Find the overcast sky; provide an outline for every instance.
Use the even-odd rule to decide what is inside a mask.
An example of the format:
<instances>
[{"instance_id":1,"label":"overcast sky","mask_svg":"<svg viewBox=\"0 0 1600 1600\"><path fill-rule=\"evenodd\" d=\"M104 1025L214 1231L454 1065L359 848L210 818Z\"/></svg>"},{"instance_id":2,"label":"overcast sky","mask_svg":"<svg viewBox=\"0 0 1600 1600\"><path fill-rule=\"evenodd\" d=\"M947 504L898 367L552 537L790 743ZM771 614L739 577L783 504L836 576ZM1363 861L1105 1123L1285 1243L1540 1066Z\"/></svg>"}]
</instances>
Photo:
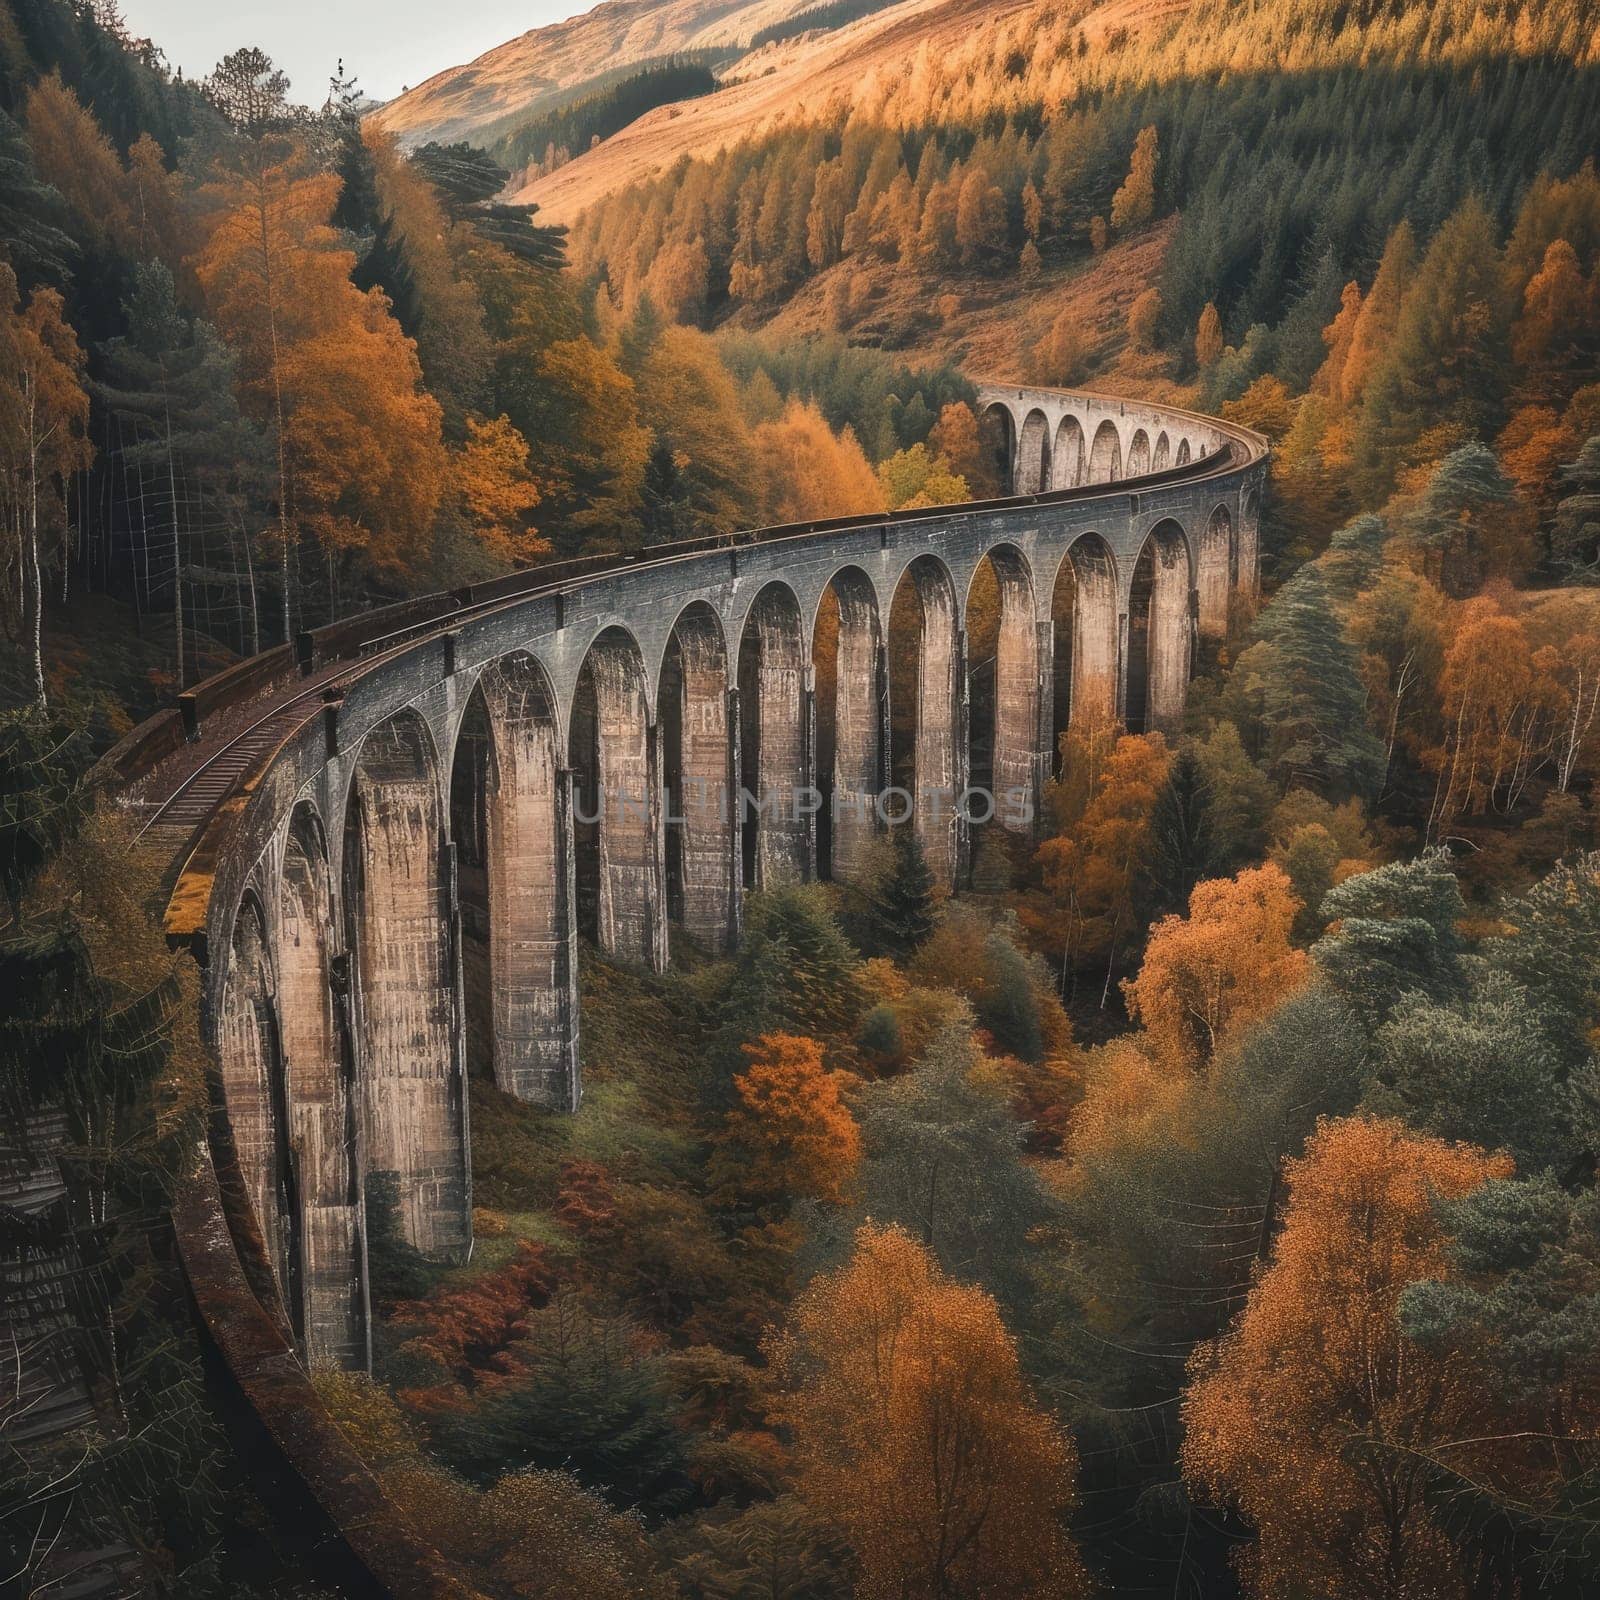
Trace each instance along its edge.
<instances>
[{"instance_id":1,"label":"overcast sky","mask_svg":"<svg viewBox=\"0 0 1600 1600\"><path fill-rule=\"evenodd\" d=\"M291 77L294 99L320 105L340 56L368 94L386 100L444 68L469 61L492 47L530 29L589 9L595 0L276 0L273 5L229 0L122 0L122 11L132 32L155 39L174 68L181 66L185 76L205 76L226 53L243 45L259 45Z\"/></svg>"}]
</instances>

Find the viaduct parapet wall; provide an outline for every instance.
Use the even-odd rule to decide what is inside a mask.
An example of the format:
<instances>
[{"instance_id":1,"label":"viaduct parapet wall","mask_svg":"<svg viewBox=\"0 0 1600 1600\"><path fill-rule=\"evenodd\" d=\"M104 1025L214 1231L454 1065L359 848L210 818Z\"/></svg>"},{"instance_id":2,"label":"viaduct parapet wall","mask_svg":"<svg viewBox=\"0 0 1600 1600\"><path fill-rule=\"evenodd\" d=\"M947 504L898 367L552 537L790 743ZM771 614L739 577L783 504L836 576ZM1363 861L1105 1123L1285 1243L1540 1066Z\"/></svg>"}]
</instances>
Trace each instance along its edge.
<instances>
[{"instance_id":1,"label":"viaduct parapet wall","mask_svg":"<svg viewBox=\"0 0 1600 1600\"><path fill-rule=\"evenodd\" d=\"M1250 431L1180 410L1081 392L984 386L979 408L1007 499L784 528L551 567L324 628L194 690L108 757L130 809L175 864L167 931L202 960L204 1027L219 1069L210 1156L221 1179L204 1237L183 1241L203 1313L218 1271L254 1296L258 1314L306 1368L365 1366L370 1352L365 1211L381 1195L413 1246L444 1260L471 1250L469 1070L486 1071L505 1091L559 1110L579 1104L577 941L659 970L682 938L719 950L737 941L745 888L864 872L888 817L909 813L937 879L955 888L969 869L975 832L957 802L971 788L996 795L995 825L1026 832L1064 731L1077 718L1115 718L1134 728L1178 727L1198 641L1226 633L1231 606L1254 600L1266 442ZM983 611L984 658L968 648Z\"/></svg>"}]
</instances>

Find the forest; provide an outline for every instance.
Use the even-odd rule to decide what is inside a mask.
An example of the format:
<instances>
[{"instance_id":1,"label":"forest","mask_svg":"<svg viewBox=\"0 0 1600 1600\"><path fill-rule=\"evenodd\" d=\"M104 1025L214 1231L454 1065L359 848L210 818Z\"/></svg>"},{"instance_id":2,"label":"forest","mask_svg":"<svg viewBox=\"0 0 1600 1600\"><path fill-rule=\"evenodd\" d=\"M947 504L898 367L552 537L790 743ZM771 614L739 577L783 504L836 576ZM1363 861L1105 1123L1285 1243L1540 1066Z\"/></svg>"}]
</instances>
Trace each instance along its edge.
<instances>
[{"instance_id":1,"label":"forest","mask_svg":"<svg viewBox=\"0 0 1600 1600\"><path fill-rule=\"evenodd\" d=\"M1262 530L1263 593L1198 653L1181 734L1079 718L1063 729L1035 840L982 829L962 892L939 894L911 829L890 830L859 882L780 885L750 896L734 954L675 945L659 976L583 951L583 1107L557 1116L471 1079L474 1255L445 1267L406 1245L381 1173L366 1190L375 1370L316 1374L317 1391L405 1521L481 1594L677 1600L1057 1600L1097 1594L1487 1600L1595 1594L1600 1561L1600 49L1579 3L1195 4L1134 30L1069 7L1031 35L1002 22L832 112L677 162L558 229L505 198L508 160L466 144L404 152L358 117L353 75L304 111L265 55L245 47L190 84L100 0L0 1L0 497L8 710L0 721L0 1079L10 1123L57 1152L62 1195L35 1215L0 1207L6 1261L69 1260L70 1300L50 1312L112 1377L36 1435L19 1397L0 1405L0 1569L39 1575L59 1547L164 1594L322 1594L246 1466L194 1338L166 1211L208 1114L193 972L150 919L156 876L96 787L93 757L177 689L310 623L549 558L831 514L953 502L999 490L969 371L915 354L921 324L978 280L1051 287L1050 337L1024 354L1035 382L1117 385L1135 358L1156 391L1263 431L1274 445ZM1111 337L1083 325L1071 284L1118 247L1143 241L1159 258ZM868 259L914 274L920 306L885 349L860 343ZM766 325L810 293L829 331L801 342ZM975 594L971 659L993 655L993 599Z\"/></svg>"},{"instance_id":2,"label":"forest","mask_svg":"<svg viewBox=\"0 0 1600 1600\"><path fill-rule=\"evenodd\" d=\"M623 76L616 83L598 87L567 104L543 110L490 143L490 153L521 179L512 183L518 188L536 173L546 173L617 132L652 109L713 92L718 86L710 65L691 56L669 59Z\"/></svg>"}]
</instances>

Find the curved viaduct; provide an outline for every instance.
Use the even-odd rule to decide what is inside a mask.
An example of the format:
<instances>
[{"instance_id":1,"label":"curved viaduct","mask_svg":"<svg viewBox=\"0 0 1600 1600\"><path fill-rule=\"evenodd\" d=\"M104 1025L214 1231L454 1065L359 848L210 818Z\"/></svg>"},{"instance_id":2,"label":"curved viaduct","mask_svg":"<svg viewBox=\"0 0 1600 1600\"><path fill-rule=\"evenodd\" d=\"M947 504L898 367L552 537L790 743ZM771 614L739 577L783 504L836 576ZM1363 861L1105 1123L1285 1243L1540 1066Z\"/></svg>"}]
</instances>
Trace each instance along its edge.
<instances>
[{"instance_id":1,"label":"curved viaduct","mask_svg":"<svg viewBox=\"0 0 1600 1600\"><path fill-rule=\"evenodd\" d=\"M203 1027L217 1062L212 1138L177 1214L180 1244L206 1325L251 1404L363 1565L391 1588L425 1591L443 1582L371 1538L361 1474L312 1406L303 1370L369 1363L365 1207L379 1182L409 1243L437 1259L461 1259L472 1247L468 1067L524 1099L571 1110L579 1102L577 940L660 970L680 937L724 949L737 938L745 887L860 871L886 816L911 814L938 880L957 885L970 861L971 790L996 795L995 825L1025 832L1063 727L1090 716L1167 729L1180 721L1197 638L1225 633L1234 597L1254 595L1265 440L1246 430L1175 409L1080 392L984 387L984 428L1013 494L1002 500L775 529L551 566L311 631L190 691L106 758L127 806L172 862L168 937L192 947L203 968ZM981 621L983 660L968 648Z\"/></svg>"}]
</instances>

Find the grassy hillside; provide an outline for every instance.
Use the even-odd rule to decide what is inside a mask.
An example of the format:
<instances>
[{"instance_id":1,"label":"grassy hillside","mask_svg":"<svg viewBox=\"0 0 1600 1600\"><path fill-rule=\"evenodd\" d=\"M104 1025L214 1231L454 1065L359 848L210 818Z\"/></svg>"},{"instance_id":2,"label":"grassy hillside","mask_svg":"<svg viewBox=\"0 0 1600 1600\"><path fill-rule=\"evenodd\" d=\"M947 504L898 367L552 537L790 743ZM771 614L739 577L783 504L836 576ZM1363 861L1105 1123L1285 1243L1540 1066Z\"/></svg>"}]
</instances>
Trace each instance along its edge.
<instances>
[{"instance_id":1,"label":"grassy hillside","mask_svg":"<svg viewBox=\"0 0 1600 1600\"><path fill-rule=\"evenodd\" d=\"M464 65L448 67L383 107L374 118L409 148L434 140L484 139L484 130L498 124L502 133L509 118L529 116L557 105L565 93L612 73L682 52L740 47L762 29L782 22L815 0L608 0L591 11L519 36Z\"/></svg>"}]
</instances>

